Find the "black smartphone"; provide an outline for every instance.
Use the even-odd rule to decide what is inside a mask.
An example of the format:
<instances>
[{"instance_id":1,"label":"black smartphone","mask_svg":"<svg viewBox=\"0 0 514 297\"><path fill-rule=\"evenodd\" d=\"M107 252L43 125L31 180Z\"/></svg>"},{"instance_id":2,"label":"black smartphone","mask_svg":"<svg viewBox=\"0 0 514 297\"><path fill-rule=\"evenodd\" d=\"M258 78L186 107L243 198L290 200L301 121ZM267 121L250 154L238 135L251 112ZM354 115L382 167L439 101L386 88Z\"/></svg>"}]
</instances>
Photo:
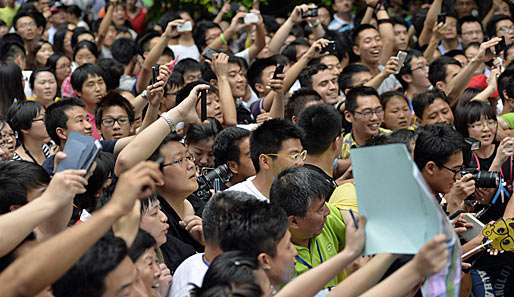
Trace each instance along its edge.
<instances>
[{"instance_id":1,"label":"black smartphone","mask_svg":"<svg viewBox=\"0 0 514 297\"><path fill-rule=\"evenodd\" d=\"M272 79L277 79L279 74L282 74L284 69L284 65L282 64L278 64L276 67L276 68L273 75Z\"/></svg>"},{"instance_id":2,"label":"black smartphone","mask_svg":"<svg viewBox=\"0 0 514 297\"><path fill-rule=\"evenodd\" d=\"M201 112L200 116L201 120L201 122L204 122L207 118L207 90L203 90L205 91L201 91L200 96Z\"/></svg>"},{"instance_id":3,"label":"black smartphone","mask_svg":"<svg viewBox=\"0 0 514 297\"><path fill-rule=\"evenodd\" d=\"M302 18L313 17L317 17L318 15L318 8L316 7L311 7L313 8L308 8L308 10L304 12L303 10L302 12Z\"/></svg>"},{"instance_id":4,"label":"black smartphone","mask_svg":"<svg viewBox=\"0 0 514 297\"><path fill-rule=\"evenodd\" d=\"M203 56L205 59L205 60L209 60L212 61L212 58L213 60L215 54L217 53L214 49L208 48L207 47L204 51Z\"/></svg>"},{"instance_id":5,"label":"black smartphone","mask_svg":"<svg viewBox=\"0 0 514 297\"><path fill-rule=\"evenodd\" d=\"M447 15L446 13L440 13L439 15L438 13L437 20L438 25L440 23L444 23L442 24L446 23L446 19Z\"/></svg>"},{"instance_id":6,"label":"black smartphone","mask_svg":"<svg viewBox=\"0 0 514 297\"><path fill-rule=\"evenodd\" d=\"M499 54L505 50L507 46L505 41L505 37L503 35L501 38L501 41L496 45L495 46L496 55L501 55Z\"/></svg>"},{"instance_id":7,"label":"black smartphone","mask_svg":"<svg viewBox=\"0 0 514 297\"><path fill-rule=\"evenodd\" d=\"M324 47L323 48L321 52L322 54L327 53L335 53L336 48L335 47L335 41L329 41L329 43Z\"/></svg>"},{"instance_id":8,"label":"black smartphone","mask_svg":"<svg viewBox=\"0 0 514 297\"><path fill-rule=\"evenodd\" d=\"M156 65L152 66L152 76L151 83L152 85L156 83L157 81L157 79L159 75L159 67L160 67L157 63Z\"/></svg>"}]
</instances>

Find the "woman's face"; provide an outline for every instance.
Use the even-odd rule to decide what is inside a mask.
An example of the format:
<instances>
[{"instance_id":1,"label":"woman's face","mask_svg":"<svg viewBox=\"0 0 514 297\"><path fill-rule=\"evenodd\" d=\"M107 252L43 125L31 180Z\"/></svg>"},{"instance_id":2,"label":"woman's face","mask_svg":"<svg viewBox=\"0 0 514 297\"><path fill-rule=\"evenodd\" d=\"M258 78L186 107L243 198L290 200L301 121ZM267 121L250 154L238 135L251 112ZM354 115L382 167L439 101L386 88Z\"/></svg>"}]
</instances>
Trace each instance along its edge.
<instances>
[{"instance_id":1,"label":"woman's face","mask_svg":"<svg viewBox=\"0 0 514 297\"><path fill-rule=\"evenodd\" d=\"M159 279L161 271L157 260L157 256L154 248L150 248L145 251L134 263L141 278L146 288L150 288L157 289L159 286Z\"/></svg>"},{"instance_id":2,"label":"woman's face","mask_svg":"<svg viewBox=\"0 0 514 297\"><path fill-rule=\"evenodd\" d=\"M71 55L73 53L73 49L71 45L71 39L74 31L68 30L65 35L64 42L64 47L65 51Z\"/></svg>"},{"instance_id":3,"label":"woman's face","mask_svg":"<svg viewBox=\"0 0 514 297\"><path fill-rule=\"evenodd\" d=\"M141 218L140 228L152 235L156 242L158 247L166 242L166 236L169 226L167 223L167 216L161 211L159 202L157 200L155 203L151 203L150 207L146 211Z\"/></svg>"},{"instance_id":4,"label":"woman's face","mask_svg":"<svg viewBox=\"0 0 514 297\"><path fill-rule=\"evenodd\" d=\"M83 65L87 63L95 64L96 62L96 58L91 51L87 48L82 48L78 50L76 55L75 57L75 61L78 65L79 66Z\"/></svg>"},{"instance_id":5,"label":"woman's face","mask_svg":"<svg viewBox=\"0 0 514 297\"><path fill-rule=\"evenodd\" d=\"M33 92L36 97L36 101L40 102L42 104L46 107L53 103L57 93L57 82L52 72L46 71L38 73L34 81L34 85Z\"/></svg>"},{"instance_id":6,"label":"woman's face","mask_svg":"<svg viewBox=\"0 0 514 297\"><path fill-rule=\"evenodd\" d=\"M36 61L39 66L43 66L46 65L48 59L54 52L52 47L51 44L47 43L44 43L41 47L36 53Z\"/></svg>"},{"instance_id":7,"label":"woman's face","mask_svg":"<svg viewBox=\"0 0 514 297\"><path fill-rule=\"evenodd\" d=\"M383 123L385 128L393 130L408 128L411 122L411 116L409 108L407 103L404 98L398 97L392 97L387 103L384 109L384 121Z\"/></svg>"},{"instance_id":8,"label":"woman's face","mask_svg":"<svg viewBox=\"0 0 514 297\"><path fill-rule=\"evenodd\" d=\"M207 96L206 104L207 106L207 117L211 117L214 118L223 124L223 114L219 100L219 99L218 95L214 92L209 92ZM196 110L199 115L201 111L201 105L199 102L196 107Z\"/></svg>"},{"instance_id":9,"label":"woman's face","mask_svg":"<svg viewBox=\"0 0 514 297\"><path fill-rule=\"evenodd\" d=\"M63 57L59 58L56 64L56 72L57 80L60 82L64 81L65 78L71 74L71 62L69 58L65 56L61 56Z\"/></svg>"},{"instance_id":10,"label":"woman's face","mask_svg":"<svg viewBox=\"0 0 514 297\"><path fill-rule=\"evenodd\" d=\"M46 129L44 120L45 116L45 111L43 110L42 109L32 121L32 123L31 128L27 130L29 132L25 135L29 135L32 138L41 141L48 141L49 137Z\"/></svg>"},{"instance_id":11,"label":"woman's face","mask_svg":"<svg viewBox=\"0 0 514 297\"><path fill-rule=\"evenodd\" d=\"M119 5L114 8L114 9L112 17L113 23L118 27L120 27L124 25L126 18L125 8L123 6Z\"/></svg>"},{"instance_id":12,"label":"woman's face","mask_svg":"<svg viewBox=\"0 0 514 297\"><path fill-rule=\"evenodd\" d=\"M491 145L494 141L496 135L497 129L497 123L496 119L487 119L483 115L480 120L472 123L468 125L468 132L470 137L480 141L482 147Z\"/></svg>"}]
</instances>

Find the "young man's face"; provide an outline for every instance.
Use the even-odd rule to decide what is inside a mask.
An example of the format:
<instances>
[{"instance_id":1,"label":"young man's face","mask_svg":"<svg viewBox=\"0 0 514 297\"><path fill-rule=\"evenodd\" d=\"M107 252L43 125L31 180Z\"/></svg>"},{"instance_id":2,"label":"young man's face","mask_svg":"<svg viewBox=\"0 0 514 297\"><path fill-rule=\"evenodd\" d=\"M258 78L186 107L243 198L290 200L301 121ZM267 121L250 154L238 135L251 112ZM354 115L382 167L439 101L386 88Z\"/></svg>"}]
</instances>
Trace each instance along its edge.
<instances>
[{"instance_id":1,"label":"young man's face","mask_svg":"<svg viewBox=\"0 0 514 297\"><path fill-rule=\"evenodd\" d=\"M339 76L341 73L343 69L342 65L340 63L339 59L334 55L326 55L321 58L320 62L328 67L329 69L334 75Z\"/></svg>"},{"instance_id":2,"label":"young man's face","mask_svg":"<svg viewBox=\"0 0 514 297\"><path fill-rule=\"evenodd\" d=\"M246 74L244 70L239 65L234 63L229 63L228 79L234 98L241 98L246 95L247 87L247 83Z\"/></svg>"},{"instance_id":3,"label":"young man's face","mask_svg":"<svg viewBox=\"0 0 514 297\"><path fill-rule=\"evenodd\" d=\"M403 25L399 24L395 24L394 26L395 42L395 48L399 50L403 50L404 51L408 49L408 33L407 28Z\"/></svg>"},{"instance_id":4,"label":"young man's face","mask_svg":"<svg viewBox=\"0 0 514 297\"><path fill-rule=\"evenodd\" d=\"M453 125L454 119L452 111L450 107L447 102L442 99L438 98L434 100L434 102L426 107L423 113L421 120L421 125L429 125L439 123L443 123Z\"/></svg>"},{"instance_id":5,"label":"young man's face","mask_svg":"<svg viewBox=\"0 0 514 297\"><path fill-rule=\"evenodd\" d=\"M266 96L270 91L267 87L269 83L273 76L274 72L276 68L276 65L271 65L269 66L264 68L261 73L260 80L261 82L255 84L256 90L257 90L259 94L258 95L262 97Z\"/></svg>"},{"instance_id":6,"label":"young man's face","mask_svg":"<svg viewBox=\"0 0 514 297\"><path fill-rule=\"evenodd\" d=\"M256 174L254 166L251 159L250 148L250 137L245 137L239 141L238 148L239 146L239 162L233 166L237 167L237 172L234 176L233 181L241 181ZM228 162L234 162L233 160Z\"/></svg>"},{"instance_id":7,"label":"young man's face","mask_svg":"<svg viewBox=\"0 0 514 297\"><path fill-rule=\"evenodd\" d=\"M83 83L81 91L77 93L84 102L89 106L95 106L106 94L106 86L104 80L101 76L95 75L88 75L88 77Z\"/></svg>"},{"instance_id":8,"label":"young man's face","mask_svg":"<svg viewBox=\"0 0 514 297\"><path fill-rule=\"evenodd\" d=\"M347 13L351 12L353 1L351 0L335 0L334 5L333 3L333 8L336 13Z\"/></svg>"},{"instance_id":9,"label":"young man's face","mask_svg":"<svg viewBox=\"0 0 514 297\"><path fill-rule=\"evenodd\" d=\"M105 140L109 140L118 139L130 136L131 132L131 124L127 113L125 109L120 106L112 106L106 108L103 113L101 121L101 125L100 129L102 136Z\"/></svg>"},{"instance_id":10,"label":"young man's face","mask_svg":"<svg viewBox=\"0 0 514 297\"><path fill-rule=\"evenodd\" d=\"M379 32L375 29L370 28L362 31L358 35L357 39L353 48L354 53L360 56L362 62L368 64L375 64L379 63L382 54L383 44Z\"/></svg>"},{"instance_id":11,"label":"young man's face","mask_svg":"<svg viewBox=\"0 0 514 297\"><path fill-rule=\"evenodd\" d=\"M201 79L202 75L200 70L196 70L188 71L186 70L183 76L184 84L185 85L189 84L189 83L197 81Z\"/></svg>"},{"instance_id":12,"label":"young man's face","mask_svg":"<svg viewBox=\"0 0 514 297\"><path fill-rule=\"evenodd\" d=\"M482 28L479 22L467 22L462 24L461 29L461 40L464 47L470 43L475 42L482 43L484 38L484 34L483 33Z\"/></svg>"},{"instance_id":13,"label":"young man's face","mask_svg":"<svg viewBox=\"0 0 514 297\"><path fill-rule=\"evenodd\" d=\"M475 5L474 0L456 0L455 3L455 10L458 16L461 17L468 15L471 15L472 11L472 10L476 8L476 3Z\"/></svg>"},{"instance_id":14,"label":"young man's face","mask_svg":"<svg viewBox=\"0 0 514 297\"><path fill-rule=\"evenodd\" d=\"M373 78L372 74L368 71L363 71L352 74L351 80L352 86L353 87L362 86Z\"/></svg>"},{"instance_id":15,"label":"young man's face","mask_svg":"<svg viewBox=\"0 0 514 297\"><path fill-rule=\"evenodd\" d=\"M462 68L461 66L453 64L450 64L446 65L446 74L445 79L444 81L440 81L436 83L436 87L441 90L447 94L449 92L448 87L449 84L454 77L458 75Z\"/></svg>"},{"instance_id":16,"label":"young man's face","mask_svg":"<svg viewBox=\"0 0 514 297\"><path fill-rule=\"evenodd\" d=\"M462 150L451 155L447 162L441 166L436 165L432 162L427 163L423 171L423 175L432 191L435 193L440 193L444 194L449 193L454 184L456 180L460 178L460 174L459 172L463 165L463 157Z\"/></svg>"},{"instance_id":17,"label":"young man's face","mask_svg":"<svg viewBox=\"0 0 514 297\"><path fill-rule=\"evenodd\" d=\"M16 32L21 36L24 41L31 41L35 39L37 35L37 25L35 21L32 17L25 16L18 19L16 23Z\"/></svg>"},{"instance_id":18,"label":"young man's face","mask_svg":"<svg viewBox=\"0 0 514 297\"><path fill-rule=\"evenodd\" d=\"M347 120L352 123L352 133L358 134L368 138L379 133L379 128L382 124L383 118L384 113L378 97L374 96L357 96L357 107L353 113L347 112L345 115Z\"/></svg>"},{"instance_id":19,"label":"young man's face","mask_svg":"<svg viewBox=\"0 0 514 297\"><path fill-rule=\"evenodd\" d=\"M102 297L128 297L132 296L134 289L134 284L136 280L137 275L137 271L135 266L128 256L116 267L116 268L107 275L104 281L105 285L105 291Z\"/></svg>"},{"instance_id":20,"label":"young man's face","mask_svg":"<svg viewBox=\"0 0 514 297\"><path fill-rule=\"evenodd\" d=\"M419 57L413 57L410 62L411 72L409 75L411 76L411 81L410 83L419 88L430 88L431 84L428 78L429 69L427 61L423 56Z\"/></svg>"},{"instance_id":21,"label":"young man's face","mask_svg":"<svg viewBox=\"0 0 514 297\"><path fill-rule=\"evenodd\" d=\"M65 133L67 136L71 132L75 132L79 133L83 135L91 135L92 131L91 132L92 126L88 120L86 111L83 107L75 106L65 111L65 113L68 119L66 125Z\"/></svg>"},{"instance_id":22,"label":"young man's face","mask_svg":"<svg viewBox=\"0 0 514 297\"><path fill-rule=\"evenodd\" d=\"M274 286L280 286L287 283L294 277L295 269L295 257L297 253L296 249L291 242L291 233L288 231L286 231L283 237L277 245L275 257L271 258L270 269L266 271L269 278L271 282Z\"/></svg>"},{"instance_id":23,"label":"young man's face","mask_svg":"<svg viewBox=\"0 0 514 297\"><path fill-rule=\"evenodd\" d=\"M339 92L339 88L337 80L337 76L331 71L328 69L320 71L312 76L312 86L315 91L319 94L324 102L328 104L333 104L337 103L338 99Z\"/></svg>"},{"instance_id":24,"label":"young man's face","mask_svg":"<svg viewBox=\"0 0 514 297\"><path fill-rule=\"evenodd\" d=\"M274 160L272 157L272 167L273 175L276 176L281 172L286 169L293 167L302 167L304 164L304 160L299 157L295 157L303 151L303 147L300 139L292 138L286 140L282 142L281 148L274 157Z\"/></svg>"},{"instance_id":25,"label":"young man's face","mask_svg":"<svg viewBox=\"0 0 514 297\"><path fill-rule=\"evenodd\" d=\"M446 29L444 35L444 39L449 40L456 39L457 37L457 19L453 17L449 16L447 16L446 19Z\"/></svg>"}]
</instances>

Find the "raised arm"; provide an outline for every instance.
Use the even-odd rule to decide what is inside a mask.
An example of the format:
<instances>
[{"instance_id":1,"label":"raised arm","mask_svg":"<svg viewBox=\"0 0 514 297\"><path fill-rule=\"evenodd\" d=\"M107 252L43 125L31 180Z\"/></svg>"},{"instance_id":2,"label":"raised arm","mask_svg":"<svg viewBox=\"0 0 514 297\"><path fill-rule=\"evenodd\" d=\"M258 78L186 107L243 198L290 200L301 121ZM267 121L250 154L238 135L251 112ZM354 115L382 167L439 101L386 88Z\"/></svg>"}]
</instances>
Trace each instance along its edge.
<instances>
[{"instance_id":1,"label":"raised arm","mask_svg":"<svg viewBox=\"0 0 514 297\"><path fill-rule=\"evenodd\" d=\"M156 188L156 184L163 184L162 174L158 169L158 164L151 162L144 162L136 166L131 170L120 176L116 189L109 203L94 214L87 222L75 225L42 243L21 256L0 275L0 286L2 290L2 296L9 297L34 296L53 283L60 277L101 237L108 231L116 220L132 210L135 200L140 197L147 197Z\"/></svg>"},{"instance_id":2,"label":"raised arm","mask_svg":"<svg viewBox=\"0 0 514 297\"><path fill-rule=\"evenodd\" d=\"M224 122L224 126L233 126L237 125L237 114L235 102L232 93L228 79L228 64L229 56L225 54L221 53L215 55L213 60L211 64L214 72L216 74L219 93L220 102L223 114Z\"/></svg>"},{"instance_id":3,"label":"raised arm","mask_svg":"<svg viewBox=\"0 0 514 297\"><path fill-rule=\"evenodd\" d=\"M99 50L100 50L103 44L106 35L110 25L111 25L113 12L117 4L117 0L111 0L108 8L99 26L96 39L96 44Z\"/></svg>"},{"instance_id":4,"label":"raised arm","mask_svg":"<svg viewBox=\"0 0 514 297\"><path fill-rule=\"evenodd\" d=\"M168 122L172 122L175 125L180 122L191 123L200 122L194 106L196 105L199 91L208 89L208 85L198 85L193 89L188 97L177 106L165 113L165 115L151 124L149 127L142 131L120 152L115 165L115 173L118 175L136 164L149 158L158 147L165 137L172 132Z\"/></svg>"},{"instance_id":5,"label":"raised arm","mask_svg":"<svg viewBox=\"0 0 514 297\"><path fill-rule=\"evenodd\" d=\"M295 7L288 18L276 32L271 40L269 45L269 49L272 54L280 54L281 49L284 45L287 38L294 25L302 21L302 16L301 18L302 11L307 10L307 5L301 5Z\"/></svg>"},{"instance_id":6,"label":"raised arm","mask_svg":"<svg viewBox=\"0 0 514 297\"><path fill-rule=\"evenodd\" d=\"M398 73L399 69L399 62L397 57L395 56L391 56L387 62L384 68L380 73L375 76L370 80L363 85L371 87L376 88L377 90L384 80L392 74Z\"/></svg>"},{"instance_id":7,"label":"raised arm","mask_svg":"<svg viewBox=\"0 0 514 297\"><path fill-rule=\"evenodd\" d=\"M214 19L213 22L217 24L221 24L223 17L226 14L230 11L231 7L231 6L229 1L225 1L221 9L217 15Z\"/></svg>"},{"instance_id":8,"label":"raised arm","mask_svg":"<svg viewBox=\"0 0 514 297\"><path fill-rule=\"evenodd\" d=\"M442 39L447 26L446 23L439 23L434 27L432 36L431 37L427 47L424 52L423 55L429 64L430 63L434 60L434 54L437 49L437 47L439 43Z\"/></svg>"},{"instance_id":9,"label":"raised arm","mask_svg":"<svg viewBox=\"0 0 514 297\"><path fill-rule=\"evenodd\" d=\"M427 44L430 40L434 26L435 26L437 20L437 16L441 11L443 0L434 0L431 5L427 13L427 15L425 19L422 31L419 36L418 43L421 47Z\"/></svg>"},{"instance_id":10,"label":"raised arm","mask_svg":"<svg viewBox=\"0 0 514 297\"><path fill-rule=\"evenodd\" d=\"M241 19L243 19L246 14L245 12L238 12L233 18L229 27L217 38L207 45L208 48L217 49L217 48L221 48L224 44L226 45L231 38L237 33L242 31L244 27L249 26L240 23Z\"/></svg>"},{"instance_id":11,"label":"raised arm","mask_svg":"<svg viewBox=\"0 0 514 297\"><path fill-rule=\"evenodd\" d=\"M377 15L378 29L380 33L382 40L383 46L382 55L380 61L381 64L385 64L393 54L395 46L395 41L394 28L392 23L390 22L390 18L386 10L383 5L382 5L378 11L376 15ZM381 21L385 21L384 23L380 23Z\"/></svg>"},{"instance_id":12,"label":"raised arm","mask_svg":"<svg viewBox=\"0 0 514 297\"><path fill-rule=\"evenodd\" d=\"M265 37L266 35L263 19L259 11L256 11L252 10L252 12L258 15L259 21L256 25L256 29L255 40L249 48L249 59L251 62L266 45Z\"/></svg>"},{"instance_id":13,"label":"raised arm","mask_svg":"<svg viewBox=\"0 0 514 297\"><path fill-rule=\"evenodd\" d=\"M361 21L361 24L371 24L371 21L373 17L376 7L378 4L378 0L366 0L366 10L364 16Z\"/></svg>"}]
</instances>

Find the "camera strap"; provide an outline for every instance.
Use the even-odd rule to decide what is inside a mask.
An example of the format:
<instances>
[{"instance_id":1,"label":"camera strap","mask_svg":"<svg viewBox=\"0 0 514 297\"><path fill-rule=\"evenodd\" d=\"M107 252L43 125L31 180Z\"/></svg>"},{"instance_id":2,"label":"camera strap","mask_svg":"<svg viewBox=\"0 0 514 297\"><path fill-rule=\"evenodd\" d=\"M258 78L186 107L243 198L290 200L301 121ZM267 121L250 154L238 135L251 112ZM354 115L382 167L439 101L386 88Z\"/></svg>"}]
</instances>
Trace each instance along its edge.
<instances>
[{"instance_id":1,"label":"camera strap","mask_svg":"<svg viewBox=\"0 0 514 297\"><path fill-rule=\"evenodd\" d=\"M500 181L498 189L496 193L491 201L491 204L495 204L500 196L503 204L505 201L505 196L508 197L510 197L510 193L508 191L504 186L504 182L503 177Z\"/></svg>"}]
</instances>

